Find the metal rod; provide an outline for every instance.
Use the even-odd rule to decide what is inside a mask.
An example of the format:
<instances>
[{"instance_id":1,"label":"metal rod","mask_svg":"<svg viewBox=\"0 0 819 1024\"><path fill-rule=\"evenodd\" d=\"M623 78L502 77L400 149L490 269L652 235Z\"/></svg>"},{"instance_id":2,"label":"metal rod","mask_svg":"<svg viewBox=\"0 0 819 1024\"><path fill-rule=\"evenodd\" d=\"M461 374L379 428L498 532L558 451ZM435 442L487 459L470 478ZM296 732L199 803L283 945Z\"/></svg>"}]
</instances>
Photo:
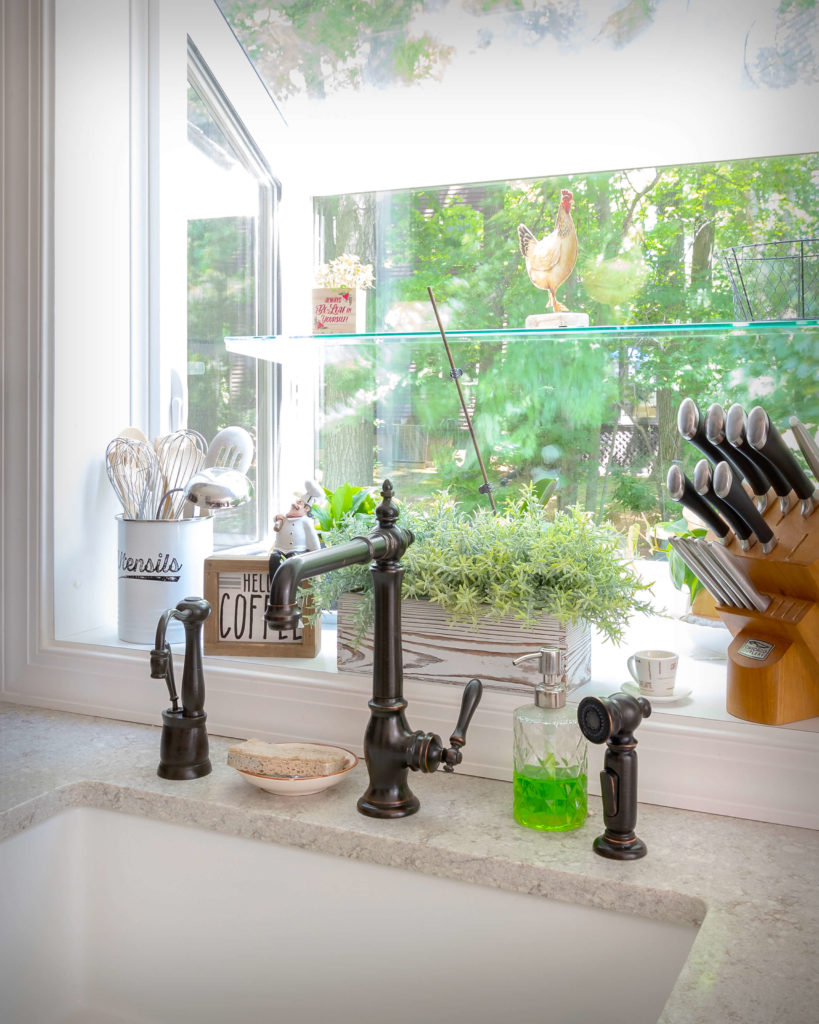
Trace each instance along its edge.
<instances>
[{"instance_id":1,"label":"metal rod","mask_svg":"<svg viewBox=\"0 0 819 1024\"><path fill-rule=\"evenodd\" d=\"M443 325L438 310L433 293L432 288L428 286L427 290L451 368L451 377L456 385L462 409L464 413L471 438L480 468L484 483L480 491L487 494L493 513L497 515L497 511L492 493L492 486L489 481L481 455L471 419L459 379L461 371L456 368L454 362Z\"/></svg>"}]
</instances>

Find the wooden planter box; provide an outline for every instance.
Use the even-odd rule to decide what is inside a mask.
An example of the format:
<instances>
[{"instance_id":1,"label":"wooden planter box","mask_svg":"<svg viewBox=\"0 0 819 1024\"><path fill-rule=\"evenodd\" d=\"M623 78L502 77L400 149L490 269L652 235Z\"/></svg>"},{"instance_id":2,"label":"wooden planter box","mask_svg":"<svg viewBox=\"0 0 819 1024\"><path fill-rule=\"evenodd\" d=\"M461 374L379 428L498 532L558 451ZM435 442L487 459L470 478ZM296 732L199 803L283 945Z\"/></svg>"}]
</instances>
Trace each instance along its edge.
<instances>
[{"instance_id":1,"label":"wooden planter box","mask_svg":"<svg viewBox=\"0 0 819 1024\"><path fill-rule=\"evenodd\" d=\"M542 646L556 646L564 652L564 681L570 690L591 680L591 630L587 623L566 627L552 617L544 616L538 623L527 626L512 618L483 620L477 631L462 623L452 624L447 613L438 604L417 600L403 600L402 606L403 660L405 678L464 685L475 676L489 689L532 693L532 687L540 678L536 659L514 667L512 660L524 654L535 653ZM350 593L342 596L338 604L338 627L337 658L339 671L370 673L373 664L372 631L365 633L356 649L355 609L362 599L360 595Z\"/></svg>"}]
</instances>

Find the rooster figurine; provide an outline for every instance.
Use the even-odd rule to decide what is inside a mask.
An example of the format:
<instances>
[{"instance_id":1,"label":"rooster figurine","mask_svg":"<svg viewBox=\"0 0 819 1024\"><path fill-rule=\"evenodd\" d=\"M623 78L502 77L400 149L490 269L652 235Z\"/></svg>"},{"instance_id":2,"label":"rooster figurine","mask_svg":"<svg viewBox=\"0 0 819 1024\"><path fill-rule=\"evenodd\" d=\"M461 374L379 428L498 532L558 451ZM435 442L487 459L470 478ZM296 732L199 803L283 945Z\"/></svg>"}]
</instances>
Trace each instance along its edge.
<instances>
[{"instance_id":1,"label":"rooster figurine","mask_svg":"<svg viewBox=\"0 0 819 1024\"><path fill-rule=\"evenodd\" d=\"M571 274L575 266L578 251L576 231L571 215L573 196L571 191L563 188L557 213L554 231L538 241L530 230L522 223L518 228L520 249L525 261L529 278L535 286L548 292L552 309L556 312L568 312L567 307L558 301L555 293Z\"/></svg>"}]
</instances>

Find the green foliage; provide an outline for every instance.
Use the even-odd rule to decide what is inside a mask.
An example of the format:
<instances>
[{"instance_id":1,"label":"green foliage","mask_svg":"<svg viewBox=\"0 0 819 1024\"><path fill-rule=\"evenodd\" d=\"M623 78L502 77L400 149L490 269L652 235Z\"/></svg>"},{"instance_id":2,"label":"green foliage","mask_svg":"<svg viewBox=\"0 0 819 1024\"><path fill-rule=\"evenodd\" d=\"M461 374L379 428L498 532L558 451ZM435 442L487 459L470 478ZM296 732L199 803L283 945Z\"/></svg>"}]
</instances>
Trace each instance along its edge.
<instances>
[{"instance_id":1,"label":"green foliage","mask_svg":"<svg viewBox=\"0 0 819 1024\"><path fill-rule=\"evenodd\" d=\"M379 329L397 302L415 301L428 308L427 286L431 286L450 331L522 327L528 314L545 311L545 295L530 283L517 244L517 224L524 223L539 237L552 229L561 186L572 190L579 243L578 265L558 295L572 309L589 313L592 324L645 325L645 330L626 339L614 335L606 348L582 335L497 344L479 336L456 345L455 364L463 370L475 432L491 481L558 477L563 508L579 502L603 516L611 499L612 482L599 475L601 431L626 417L653 416L658 423L661 449L643 496L623 481L623 504L643 510L649 494L664 495L664 472L672 459L682 459L689 473L700 455L691 446L681 444L674 421L681 396L694 395L703 410L712 402L750 406L761 402L780 425L795 411L809 424L819 424L819 393L813 336L783 331L759 333L749 345L747 334L724 329L671 334L654 325L725 322L735 319L730 281L717 253L728 246L758 241L819 235L819 205L816 201L819 154L802 155L466 185L379 194L378 209L389 210L389 218L362 256L377 264L372 328ZM429 487L446 487L471 502L481 479L471 443L464 439L458 399L440 346L406 340L404 367L391 357L401 404L429 439ZM315 200L326 240L338 229L338 247L347 244L335 211L339 196ZM360 207L375 206L374 195L342 197ZM382 404L370 416L397 422Z\"/></svg>"},{"instance_id":2,"label":"green foliage","mask_svg":"<svg viewBox=\"0 0 819 1024\"><path fill-rule=\"evenodd\" d=\"M614 479L610 502L608 508L611 513L615 508L633 512L647 512L652 510L656 507L657 499L656 488L650 478L635 476L618 469L613 472Z\"/></svg>"},{"instance_id":3,"label":"green foliage","mask_svg":"<svg viewBox=\"0 0 819 1024\"><path fill-rule=\"evenodd\" d=\"M398 523L412 531L416 539L404 555L403 597L434 601L454 618L475 628L487 605L493 617L510 616L529 623L545 613L568 623L586 620L614 641L621 640L627 619L636 611L652 610L640 594L647 588L620 556L618 538L609 528L597 526L579 506L548 519L533 493L529 492L503 505L498 516L483 508L467 512L444 496L427 506L404 509ZM371 614L371 575L367 566L351 566L314 579L312 592L319 607L325 607L350 590L370 595L362 615ZM349 516L327 535L328 545L343 543L367 531L375 522L360 516Z\"/></svg>"},{"instance_id":4,"label":"green foliage","mask_svg":"<svg viewBox=\"0 0 819 1024\"><path fill-rule=\"evenodd\" d=\"M669 542L665 548L657 548L667 555L670 576L674 585L677 590L687 587L689 591L689 599L692 604L697 593L705 587L697 576L682 559ZM655 530L663 530L666 535L670 534L675 537L688 538L704 537L708 531L699 528L692 530L684 518L671 522L661 522L656 524Z\"/></svg>"},{"instance_id":5,"label":"green foliage","mask_svg":"<svg viewBox=\"0 0 819 1024\"><path fill-rule=\"evenodd\" d=\"M323 488L326 499L325 503L313 506L312 513L318 531L328 532L339 526L346 518L374 514L376 503L373 490L345 483L334 490Z\"/></svg>"}]
</instances>

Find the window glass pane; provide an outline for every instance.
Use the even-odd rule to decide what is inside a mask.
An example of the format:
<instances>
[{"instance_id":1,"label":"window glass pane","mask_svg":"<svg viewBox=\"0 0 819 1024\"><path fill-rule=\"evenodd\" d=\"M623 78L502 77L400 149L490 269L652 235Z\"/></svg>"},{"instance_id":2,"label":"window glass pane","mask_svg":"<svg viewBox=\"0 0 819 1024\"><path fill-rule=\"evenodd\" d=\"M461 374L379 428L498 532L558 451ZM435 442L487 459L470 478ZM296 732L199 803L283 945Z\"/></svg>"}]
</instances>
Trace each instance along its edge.
<instances>
[{"instance_id":1,"label":"window glass pane","mask_svg":"<svg viewBox=\"0 0 819 1024\"><path fill-rule=\"evenodd\" d=\"M257 329L257 265L259 182L244 166L192 87L188 87L188 203L187 236L188 294L187 317L188 347L187 377L188 389L188 426L202 433L209 444L221 427L240 425L255 437L257 418L257 360L225 351L224 337L233 334L253 335ZM234 544L255 539L257 534L255 501L232 512L219 514L216 521L217 543ZM248 473L256 485L256 460Z\"/></svg>"}]
</instances>

